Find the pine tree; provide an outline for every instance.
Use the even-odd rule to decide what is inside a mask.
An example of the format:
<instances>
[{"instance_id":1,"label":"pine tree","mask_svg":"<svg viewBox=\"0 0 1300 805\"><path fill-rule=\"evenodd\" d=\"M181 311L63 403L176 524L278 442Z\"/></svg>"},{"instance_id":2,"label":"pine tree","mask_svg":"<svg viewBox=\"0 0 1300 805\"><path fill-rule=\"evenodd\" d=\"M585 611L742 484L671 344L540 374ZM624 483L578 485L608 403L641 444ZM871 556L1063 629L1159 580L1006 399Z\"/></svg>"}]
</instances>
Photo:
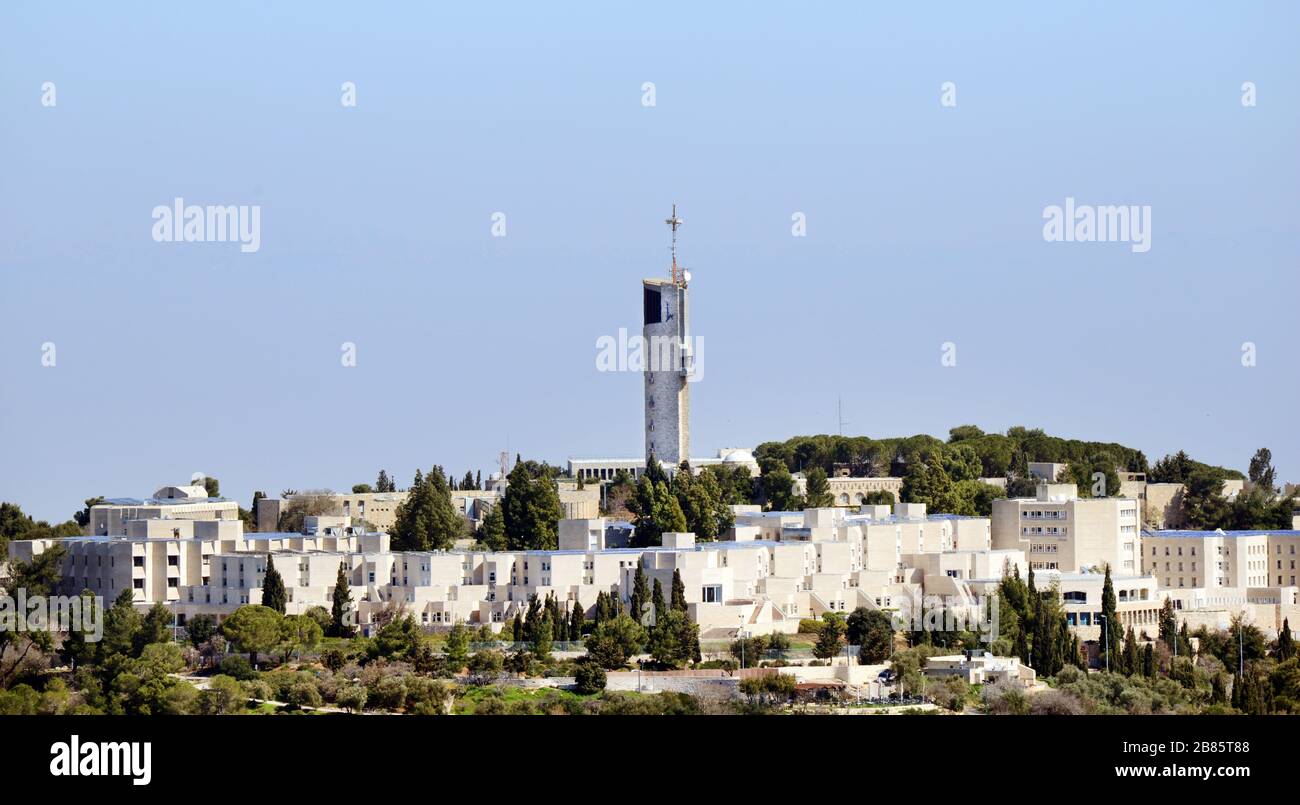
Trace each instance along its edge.
<instances>
[{"instance_id":1,"label":"pine tree","mask_svg":"<svg viewBox=\"0 0 1300 805\"><path fill-rule=\"evenodd\" d=\"M272 556L268 553L266 561L266 569L262 586L262 605L267 607L282 615L286 613L287 601L287 596L283 579L273 563Z\"/></svg>"},{"instance_id":2,"label":"pine tree","mask_svg":"<svg viewBox=\"0 0 1300 805\"><path fill-rule=\"evenodd\" d=\"M340 563L332 598L331 625L330 631L332 636L341 637L352 637L353 629L349 622L351 618L350 614L352 599L344 562Z\"/></svg>"},{"instance_id":3,"label":"pine tree","mask_svg":"<svg viewBox=\"0 0 1300 805\"><path fill-rule=\"evenodd\" d=\"M818 466L810 468L806 475L805 501L804 505L808 508L825 508L833 505L833 500L825 470Z\"/></svg>"},{"instance_id":4,"label":"pine tree","mask_svg":"<svg viewBox=\"0 0 1300 805\"><path fill-rule=\"evenodd\" d=\"M531 650L539 658L544 659L549 657L552 647L554 624L550 612L546 612L541 617Z\"/></svg>"},{"instance_id":5,"label":"pine tree","mask_svg":"<svg viewBox=\"0 0 1300 805\"><path fill-rule=\"evenodd\" d=\"M1153 678L1156 673L1156 667L1154 645L1150 643L1145 645L1142 654L1142 675L1147 678ZM1216 681L1219 679L1216 675Z\"/></svg>"},{"instance_id":6,"label":"pine tree","mask_svg":"<svg viewBox=\"0 0 1300 805\"><path fill-rule=\"evenodd\" d=\"M396 491L395 486L387 474L386 470L380 469L375 486L375 492L386 493Z\"/></svg>"},{"instance_id":7,"label":"pine tree","mask_svg":"<svg viewBox=\"0 0 1300 805\"><path fill-rule=\"evenodd\" d=\"M512 640L516 643L521 643L524 639L524 627L520 615L516 613L513 620L512 629Z\"/></svg>"},{"instance_id":8,"label":"pine tree","mask_svg":"<svg viewBox=\"0 0 1300 805\"><path fill-rule=\"evenodd\" d=\"M558 522L563 514L554 480L548 472L542 469L535 478L530 472L529 465L520 463L509 473L506 492L500 504L503 511L507 547L511 550L555 550L558 546Z\"/></svg>"},{"instance_id":9,"label":"pine tree","mask_svg":"<svg viewBox=\"0 0 1300 805\"><path fill-rule=\"evenodd\" d=\"M460 490L472 490L476 488L476 484L474 476L472 472L467 470L460 486Z\"/></svg>"},{"instance_id":10,"label":"pine tree","mask_svg":"<svg viewBox=\"0 0 1300 805\"><path fill-rule=\"evenodd\" d=\"M391 534L393 550L410 551L448 550L464 530L464 521L451 502L447 481L441 466L434 466L426 476L417 471L416 477L406 500L398 506Z\"/></svg>"},{"instance_id":11,"label":"pine tree","mask_svg":"<svg viewBox=\"0 0 1300 805\"><path fill-rule=\"evenodd\" d=\"M480 528L478 539L489 551L504 551L507 547L507 541L504 516L500 505L493 505L489 509Z\"/></svg>"}]
</instances>

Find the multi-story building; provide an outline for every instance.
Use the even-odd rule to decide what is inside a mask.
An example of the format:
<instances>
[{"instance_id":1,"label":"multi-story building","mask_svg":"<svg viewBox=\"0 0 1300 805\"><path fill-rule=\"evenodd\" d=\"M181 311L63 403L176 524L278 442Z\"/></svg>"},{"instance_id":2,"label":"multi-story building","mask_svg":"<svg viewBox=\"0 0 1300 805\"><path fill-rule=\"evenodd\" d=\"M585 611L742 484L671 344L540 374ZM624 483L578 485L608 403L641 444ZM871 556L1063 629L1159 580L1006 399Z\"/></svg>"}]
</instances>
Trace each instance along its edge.
<instances>
[{"instance_id":1,"label":"multi-story building","mask_svg":"<svg viewBox=\"0 0 1300 805\"><path fill-rule=\"evenodd\" d=\"M996 548L1017 548L1026 552L1031 568L1072 572L1088 569L1099 570L1109 565L1115 574L1136 575L1140 570L1141 532L1138 501L1127 498L1079 498L1075 484L1038 484L1036 498L1020 498L994 501L992 516L992 546Z\"/></svg>"},{"instance_id":2,"label":"multi-story building","mask_svg":"<svg viewBox=\"0 0 1300 805\"><path fill-rule=\"evenodd\" d=\"M237 502L220 498L209 498L203 485L163 486L148 499L118 498L109 499L90 507L86 535L101 536L126 536L126 523L133 520L239 520L239 507Z\"/></svg>"}]
</instances>

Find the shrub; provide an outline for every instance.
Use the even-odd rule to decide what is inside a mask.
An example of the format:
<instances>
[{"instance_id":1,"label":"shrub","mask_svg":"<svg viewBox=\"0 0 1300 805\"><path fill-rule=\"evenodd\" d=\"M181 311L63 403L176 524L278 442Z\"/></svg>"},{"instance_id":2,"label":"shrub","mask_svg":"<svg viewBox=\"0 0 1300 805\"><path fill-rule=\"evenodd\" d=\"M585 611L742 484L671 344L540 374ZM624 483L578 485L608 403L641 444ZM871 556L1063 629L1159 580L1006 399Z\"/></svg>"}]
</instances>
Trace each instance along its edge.
<instances>
[{"instance_id":1,"label":"shrub","mask_svg":"<svg viewBox=\"0 0 1300 805\"><path fill-rule=\"evenodd\" d=\"M604 690L607 684L607 676L605 671L597 662L583 662L577 669L575 674L576 690L579 694L588 695L594 694Z\"/></svg>"},{"instance_id":2,"label":"shrub","mask_svg":"<svg viewBox=\"0 0 1300 805\"><path fill-rule=\"evenodd\" d=\"M234 713L243 709L246 699L241 683L232 677L224 674L219 674L211 678L208 689L201 691L198 699L197 708L200 713L217 715Z\"/></svg>"},{"instance_id":3,"label":"shrub","mask_svg":"<svg viewBox=\"0 0 1300 805\"><path fill-rule=\"evenodd\" d=\"M368 695L366 688L359 684L348 684L338 690L335 699L335 703L351 712L361 712L367 703Z\"/></svg>"},{"instance_id":4,"label":"shrub","mask_svg":"<svg viewBox=\"0 0 1300 805\"><path fill-rule=\"evenodd\" d=\"M368 700L373 706L389 710L396 710L402 707L405 702L407 693L405 682L401 676L391 675L380 678L368 691Z\"/></svg>"},{"instance_id":5,"label":"shrub","mask_svg":"<svg viewBox=\"0 0 1300 805\"><path fill-rule=\"evenodd\" d=\"M343 668L346 662L346 657L343 652L337 649L330 649L321 653L320 658L322 665L329 670L333 672L337 672Z\"/></svg>"},{"instance_id":6,"label":"shrub","mask_svg":"<svg viewBox=\"0 0 1300 805\"><path fill-rule=\"evenodd\" d=\"M323 699L316 685L312 682L304 681L293 682L289 687L284 699L288 704L300 707L320 707L323 703Z\"/></svg>"},{"instance_id":7,"label":"shrub","mask_svg":"<svg viewBox=\"0 0 1300 805\"><path fill-rule=\"evenodd\" d=\"M223 659L219 666L219 673L240 681L244 681L257 678L258 672L254 670L247 657L240 655L231 655Z\"/></svg>"}]
</instances>

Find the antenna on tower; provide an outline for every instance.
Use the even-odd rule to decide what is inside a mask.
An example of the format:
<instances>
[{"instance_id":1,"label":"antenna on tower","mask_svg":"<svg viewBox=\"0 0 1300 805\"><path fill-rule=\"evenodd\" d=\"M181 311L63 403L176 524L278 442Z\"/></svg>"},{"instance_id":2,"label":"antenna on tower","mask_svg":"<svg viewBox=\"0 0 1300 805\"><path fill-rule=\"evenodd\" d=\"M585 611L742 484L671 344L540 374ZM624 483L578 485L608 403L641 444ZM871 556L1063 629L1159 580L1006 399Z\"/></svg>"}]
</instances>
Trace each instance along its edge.
<instances>
[{"instance_id":1,"label":"antenna on tower","mask_svg":"<svg viewBox=\"0 0 1300 805\"><path fill-rule=\"evenodd\" d=\"M689 275L685 270L678 267L676 253L677 229L685 222L677 216L675 202L672 206L672 216L664 222L670 226L672 232L670 249L672 260L671 273L673 284L679 286L684 286Z\"/></svg>"},{"instance_id":2,"label":"antenna on tower","mask_svg":"<svg viewBox=\"0 0 1300 805\"><path fill-rule=\"evenodd\" d=\"M837 396L837 408L838 430L840 436L843 436L844 426L849 423L846 422L843 417L842 406L842 398Z\"/></svg>"}]
</instances>

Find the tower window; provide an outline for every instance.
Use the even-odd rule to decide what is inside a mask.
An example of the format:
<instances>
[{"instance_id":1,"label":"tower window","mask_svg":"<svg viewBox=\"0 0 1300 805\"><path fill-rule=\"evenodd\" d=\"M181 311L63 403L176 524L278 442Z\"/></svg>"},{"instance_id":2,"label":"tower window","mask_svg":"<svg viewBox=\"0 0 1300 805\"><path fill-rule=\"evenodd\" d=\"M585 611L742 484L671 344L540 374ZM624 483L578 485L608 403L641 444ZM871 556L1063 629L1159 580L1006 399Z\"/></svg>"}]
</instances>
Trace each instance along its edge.
<instances>
[{"instance_id":1,"label":"tower window","mask_svg":"<svg viewBox=\"0 0 1300 805\"><path fill-rule=\"evenodd\" d=\"M654 288L644 287L644 322L646 325L658 323L662 322L661 309L661 294L659 290Z\"/></svg>"}]
</instances>

